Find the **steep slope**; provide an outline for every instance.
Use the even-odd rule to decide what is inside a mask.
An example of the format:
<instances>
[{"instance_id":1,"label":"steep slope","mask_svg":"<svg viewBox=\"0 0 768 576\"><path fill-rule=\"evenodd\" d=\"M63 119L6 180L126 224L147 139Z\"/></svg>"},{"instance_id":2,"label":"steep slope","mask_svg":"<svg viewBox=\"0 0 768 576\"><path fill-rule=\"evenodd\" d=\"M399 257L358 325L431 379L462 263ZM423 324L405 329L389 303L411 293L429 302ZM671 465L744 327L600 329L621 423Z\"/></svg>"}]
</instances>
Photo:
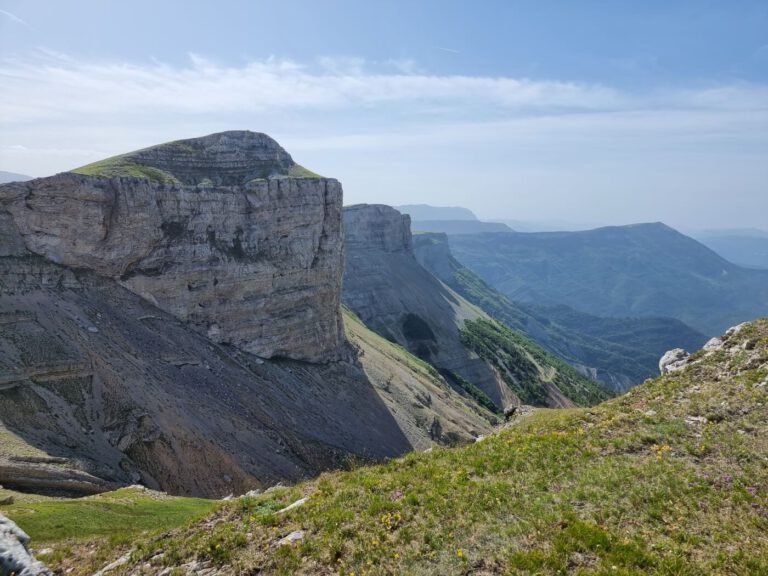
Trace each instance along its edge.
<instances>
[{"instance_id":1,"label":"steep slope","mask_svg":"<svg viewBox=\"0 0 768 576\"><path fill-rule=\"evenodd\" d=\"M482 347L482 354L461 339L467 321L491 321L486 314L462 298L419 265L413 254L409 219L390 207L379 205L358 205L344 208L344 220L346 239L346 263L342 301L371 328L389 340L398 343L422 359L434 365L460 389L478 388L499 408L520 402L520 398L535 399L537 404L553 406L570 406L575 398L583 401L582 390L590 390L589 401L593 402L605 397L605 392L596 384L580 376L572 369L541 351L529 341L521 340L511 344L514 352L506 346L513 340L498 333L493 345ZM509 363L514 355L514 369Z\"/></svg>"},{"instance_id":2,"label":"steep slope","mask_svg":"<svg viewBox=\"0 0 768 576\"><path fill-rule=\"evenodd\" d=\"M768 320L763 319L728 335L720 349L697 353L684 369L639 386L624 396L591 408L562 411L541 410L525 416L483 441L464 448L416 453L383 465L324 475L315 481L227 505L203 522L127 547L131 559L114 574L177 568L181 575L208 568L211 574L253 573L266 574L494 574L673 575L723 574L746 576L768 573ZM304 504L281 514L273 513L304 497ZM79 549L93 555L93 544ZM126 551L109 549L114 558ZM16 515L23 528L25 515Z\"/></svg>"},{"instance_id":3,"label":"steep slope","mask_svg":"<svg viewBox=\"0 0 768 576\"><path fill-rule=\"evenodd\" d=\"M578 369L584 374L605 384L613 390L623 391L656 374L659 357L667 350L674 348L697 349L708 339L679 321L671 318L603 318L578 312L566 306L544 307L513 301L493 288L453 257L446 234L427 233L413 235L414 254L421 264L459 294L514 330L521 332L546 349Z\"/></svg>"},{"instance_id":4,"label":"steep slope","mask_svg":"<svg viewBox=\"0 0 768 576\"><path fill-rule=\"evenodd\" d=\"M701 244L661 223L602 228L583 232L458 235L449 237L451 248L457 259L511 299L543 305L563 304L589 314L604 316L666 316L676 318L707 335L717 334L730 325L768 313L768 271L744 269L728 262Z\"/></svg>"},{"instance_id":5,"label":"steep slope","mask_svg":"<svg viewBox=\"0 0 768 576\"><path fill-rule=\"evenodd\" d=\"M488 429L494 416L455 393L443 379L425 371L419 362L404 351L377 354L346 344L338 301L342 276L341 187L333 180L275 176L269 180L231 185L233 174L264 174L259 158L274 148L262 135L235 133L199 139L214 147L222 163L209 174L227 186L179 184L186 173L170 163L158 164L180 182L158 183L147 177L64 175L0 187L0 440L0 485L25 491L86 494L137 482L174 493L216 496L286 480L298 480L355 459L384 459L433 444L469 441ZM374 336L358 323L351 328L352 338L364 343Z\"/></svg>"}]
</instances>

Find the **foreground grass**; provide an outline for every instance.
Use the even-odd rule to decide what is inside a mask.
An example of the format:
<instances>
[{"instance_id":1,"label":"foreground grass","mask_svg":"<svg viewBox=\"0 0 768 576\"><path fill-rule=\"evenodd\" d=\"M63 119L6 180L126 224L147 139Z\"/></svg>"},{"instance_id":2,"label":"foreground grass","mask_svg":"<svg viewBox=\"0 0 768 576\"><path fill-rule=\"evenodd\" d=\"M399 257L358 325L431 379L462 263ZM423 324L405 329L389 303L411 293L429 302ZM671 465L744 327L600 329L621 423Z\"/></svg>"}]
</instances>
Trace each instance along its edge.
<instances>
[{"instance_id":1,"label":"foreground grass","mask_svg":"<svg viewBox=\"0 0 768 576\"><path fill-rule=\"evenodd\" d=\"M36 544L70 538L83 539L105 536L130 536L146 531L161 531L180 526L191 520L196 520L209 513L216 507L215 501L201 499L169 497L160 494L133 488L128 488L105 494L73 500L55 499L3 507L1 511L14 519L27 533L34 534Z\"/></svg>"},{"instance_id":2,"label":"foreground grass","mask_svg":"<svg viewBox=\"0 0 768 576\"><path fill-rule=\"evenodd\" d=\"M171 497L158 493L135 488L126 488L109 493L78 499L47 499L0 507L0 512L11 518L33 538L35 548L48 550L39 558L54 565L67 565L75 559L78 563L78 568L96 569L115 551L127 547L138 537L147 537L200 520L219 507L220 503L205 499ZM82 559L76 560L81 555L89 557L87 563Z\"/></svg>"},{"instance_id":3,"label":"foreground grass","mask_svg":"<svg viewBox=\"0 0 768 576\"><path fill-rule=\"evenodd\" d=\"M750 326L732 339L734 347L710 355L684 371L644 384L626 395L589 409L540 410L479 443L460 449L436 449L428 453L414 453L382 465L323 475L312 482L227 504L204 521L166 534L141 538L132 550L131 562L113 573L154 574L165 566L182 566L193 559L218 567L222 574L478 574L689 575L712 574L745 575L768 574L768 320ZM304 539L292 545L277 545L279 539L296 530L304 530ZM307 503L284 514L276 511L303 496Z\"/></svg>"}]
</instances>

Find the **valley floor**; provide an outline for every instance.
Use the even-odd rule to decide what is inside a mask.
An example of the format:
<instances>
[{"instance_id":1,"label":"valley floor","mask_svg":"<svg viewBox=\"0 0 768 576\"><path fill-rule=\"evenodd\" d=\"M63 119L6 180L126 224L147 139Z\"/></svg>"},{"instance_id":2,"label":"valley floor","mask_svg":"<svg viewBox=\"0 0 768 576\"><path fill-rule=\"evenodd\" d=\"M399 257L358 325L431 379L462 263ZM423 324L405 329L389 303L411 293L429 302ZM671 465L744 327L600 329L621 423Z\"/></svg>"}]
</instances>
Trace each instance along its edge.
<instances>
[{"instance_id":1,"label":"valley floor","mask_svg":"<svg viewBox=\"0 0 768 576\"><path fill-rule=\"evenodd\" d=\"M126 561L108 574L435 574L606 574L743 575L768 574L768 319L746 326L719 350L695 355L689 367L635 388L626 395L589 409L537 410L473 445L411 454L384 464L325 474L312 481L226 502L207 502L173 498L154 500L156 509L146 505L153 493L133 492L136 502L120 516L113 502L120 494L63 502L20 503L0 509L30 533L41 559L70 574L88 574L120 556ZM99 516L122 527L119 538L94 519ZM305 503L284 512L285 507L306 497Z\"/></svg>"}]
</instances>

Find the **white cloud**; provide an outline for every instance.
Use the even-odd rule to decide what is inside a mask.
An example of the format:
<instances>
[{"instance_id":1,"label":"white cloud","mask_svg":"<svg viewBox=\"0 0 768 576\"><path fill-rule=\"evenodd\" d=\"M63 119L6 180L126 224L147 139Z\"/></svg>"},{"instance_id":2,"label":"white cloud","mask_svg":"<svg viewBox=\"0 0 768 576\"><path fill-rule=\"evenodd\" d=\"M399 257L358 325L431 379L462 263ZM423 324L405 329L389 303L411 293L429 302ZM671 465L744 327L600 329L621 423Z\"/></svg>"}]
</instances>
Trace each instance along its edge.
<instances>
[{"instance_id":1,"label":"white cloud","mask_svg":"<svg viewBox=\"0 0 768 576\"><path fill-rule=\"evenodd\" d=\"M415 67L409 63L410 71L391 74L367 71L363 60L352 58L324 58L319 61L320 69L315 71L291 61L272 58L253 62L237 67L220 65L193 54L187 66L172 66L152 61L143 65L111 62L76 62L65 56L45 50L33 58L5 60L0 65L3 89L0 93L0 122L5 123L63 117L75 114L113 114L151 111L156 112L170 111L194 114L241 111L248 112L276 109L336 109L392 105L402 103L423 102L451 108L484 108L490 106L508 110L559 108L592 109L614 108L623 104L624 96L604 86L498 77L438 76L414 73Z\"/></svg>"},{"instance_id":2,"label":"white cloud","mask_svg":"<svg viewBox=\"0 0 768 576\"><path fill-rule=\"evenodd\" d=\"M541 114L656 109L764 109L768 107L768 88L759 85L739 84L696 90L664 91L646 94L631 94L601 85L517 78L425 74L412 60L391 60L382 64L385 71L370 71L364 60L357 58L320 58L314 67L275 57L250 62L237 67L220 65L194 53L185 66L173 66L152 60L144 64L112 62L81 62L49 50L41 50L33 57L0 60L3 89L0 93L0 124L68 118L141 114L166 114L211 115L219 113L262 113L274 110L299 110L342 111L400 106L407 111L428 111L435 115L474 115L478 117Z\"/></svg>"},{"instance_id":3,"label":"white cloud","mask_svg":"<svg viewBox=\"0 0 768 576\"><path fill-rule=\"evenodd\" d=\"M692 89L658 89L641 93L593 84L516 78L429 74L407 59L369 63L357 58L325 58L303 63L272 57L233 67L193 54L185 64L78 61L47 49L31 57L0 60L0 169L34 175L45 175L160 142L230 129L250 129L268 132L309 168L342 179L348 201L405 203L410 201L463 204L485 213L493 212L511 217L620 220L629 210L637 219L700 222L706 212L711 226L721 225L717 219L739 207L741 216L729 216L732 225L744 225L747 213L756 223L765 217L768 174L764 159L768 151L768 88L763 85L740 83ZM674 207L685 203L686 213Z\"/></svg>"}]
</instances>

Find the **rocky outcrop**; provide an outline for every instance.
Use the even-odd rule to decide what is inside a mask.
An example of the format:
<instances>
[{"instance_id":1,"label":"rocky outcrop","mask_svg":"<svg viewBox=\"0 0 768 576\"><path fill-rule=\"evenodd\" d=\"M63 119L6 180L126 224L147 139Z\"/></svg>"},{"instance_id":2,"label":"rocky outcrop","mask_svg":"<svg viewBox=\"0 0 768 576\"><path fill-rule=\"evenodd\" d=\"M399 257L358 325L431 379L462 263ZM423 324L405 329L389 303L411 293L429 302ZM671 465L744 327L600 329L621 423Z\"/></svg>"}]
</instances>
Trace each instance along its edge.
<instances>
[{"instance_id":1,"label":"rocky outcrop","mask_svg":"<svg viewBox=\"0 0 768 576\"><path fill-rule=\"evenodd\" d=\"M663 375L681 370L717 352L723 351L728 354L733 355L743 351L753 350L757 342L751 339L740 342L735 338L750 324L745 322L729 328L719 337L713 337L704 344L700 354L693 355L683 349L679 348L667 351L659 361L659 371Z\"/></svg>"},{"instance_id":2,"label":"rocky outcrop","mask_svg":"<svg viewBox=\"0 0 768 576\"><path fill-rule=\"evenodd\" d=\"M0 574L12 576L52 576L52 572L47 569L41 562L35 560L28 548L30 537L11 520L0 514Z\"/></svg>"},{"instance_id":3,"label":"rocky outcrop","mask_svg":"<svg viewBox=\"0 0 768 576\"><path fill-rule=\"evenodd\" d=\"M663 355L659 362L659 370L662 375L671 373L682 369L687 365L690 353L681 348L677 348L668 351Z\"/></svg>"},{"instance_id":4,"label":"rocky outcrop","mask_svg":"<svg viewBox=\"0 0 768 576\"><path fill-rule=\"evenodd\" d=\"M482 313L448 288L418 264L413 254L409 217L388 206L382 205L357 205L344 208L345 248L345 271L343 287L343 302L368 326L386 338L401 345L422 359L451 373L455 373L481 389L499 407L517 403L517 399L493 368L461 343L459 329L465 319L477 319Z\"/></svg>"},{"instance_id":5,"label":"rocky outcrop","mask_svg":"<svg viewBox=\"0 0 768 576\"><path fill-rule=\"evenodd\" d=\"M424 372L409 354L374 350L367 327L355 325L356 345L345 343L339 300L342 273L341 188L336 181L312 177L266 136L236 132L168 145L116 158L51 178L0 187L0 484L13 491L79 496L136 483L175 494L219 497L285 481L295 481L347 463L349 459L380 460L434 444L469 441L490 428L489 414L457 394L438 376ZM187 154L198 154L207 164L205 179ZM166 159L181 158L178 167Z\"/></svg>"},{"instance_id":6,"label":"rocky outcrop","mask_svg":"<svg viewBox=\"0 0 768 576\"><path fill-rule=\"evenodd\" d=\"M115 280L133 292L188 323L217 343L227 343L263 357L277 356L318 362L337 359L343 337L339 305L342 258L341 212L342 190L338 181L307 175L276 142L263 134L232 132L158 146L86 167L79 171L0 187L0 210L3 225L2 252L19 253L21 248L67 267L90 270Z\"/></svg>"}]
</instances>

